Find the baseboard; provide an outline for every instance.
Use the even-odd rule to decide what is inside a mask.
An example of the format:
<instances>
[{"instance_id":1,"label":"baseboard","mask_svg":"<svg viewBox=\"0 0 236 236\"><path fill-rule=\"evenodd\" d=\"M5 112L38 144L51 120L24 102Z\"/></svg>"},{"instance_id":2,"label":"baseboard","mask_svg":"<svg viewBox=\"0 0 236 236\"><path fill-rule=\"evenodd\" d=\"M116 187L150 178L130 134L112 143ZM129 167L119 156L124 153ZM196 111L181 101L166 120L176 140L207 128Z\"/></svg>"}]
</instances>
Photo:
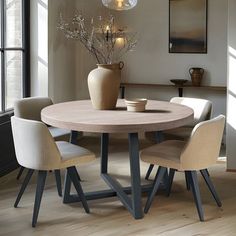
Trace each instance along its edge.
<instances>
[{"instance_id":1,"label":"baseboard","mask_svg":"<svg viewBox=\"0 0 236 236\"><path fill-rule=\"evenodd\" d=\"M236 169L226 169L227 172L236 172Z\"/></svg>"}]
</instances>

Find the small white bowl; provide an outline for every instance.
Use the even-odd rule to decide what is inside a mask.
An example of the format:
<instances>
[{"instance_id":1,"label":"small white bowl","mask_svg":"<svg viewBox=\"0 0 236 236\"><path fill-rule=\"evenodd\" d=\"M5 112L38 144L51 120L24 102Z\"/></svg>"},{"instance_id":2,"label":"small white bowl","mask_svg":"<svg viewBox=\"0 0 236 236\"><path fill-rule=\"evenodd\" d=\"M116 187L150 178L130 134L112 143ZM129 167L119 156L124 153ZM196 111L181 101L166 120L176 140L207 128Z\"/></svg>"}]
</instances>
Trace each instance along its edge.
<instances>
[{"instance_id":1,"label":"small white bowl","mask_svg":"<svg viewBox=\"0 0 236 236\"><path fill-rule=\"evenodd\" d=\"M136 112L140 112L145 111L145 107L147 103L147 99L143 98L137 98L133 99L127 100L125 98L125 102L127 106L127 111Z\"/></svg>"}]
</instances>

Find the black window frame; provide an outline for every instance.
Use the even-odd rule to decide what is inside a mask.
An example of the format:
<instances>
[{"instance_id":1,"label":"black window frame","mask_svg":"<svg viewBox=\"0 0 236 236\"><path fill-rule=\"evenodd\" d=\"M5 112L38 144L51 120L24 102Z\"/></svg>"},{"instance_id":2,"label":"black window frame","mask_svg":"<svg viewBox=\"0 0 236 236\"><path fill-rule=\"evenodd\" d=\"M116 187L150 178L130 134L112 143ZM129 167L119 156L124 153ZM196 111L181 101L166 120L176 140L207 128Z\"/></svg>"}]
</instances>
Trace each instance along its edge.
<instances>
[{"instance_id":1,"label":"black window frame","mask_svg":"<svg viewBox=\"0 0 236 236\"><path fill-rule=\"evenodd\" d=\"M4 114L13 113L13 108L9 109L6 109L5 94L6 77L5 70L5 52L8 51L22 51L22 96L25 97L29 97L30 95L30 0L21 0L22 2L22 47L5 47L6 31L6 0L0 0L1 7L0 11L1 23L1 43L0 47L1 59L1 82L0 80L1 86L1 93L2 111L0 111L0 116L3 116Z\"/></svg>"}]
</instances>

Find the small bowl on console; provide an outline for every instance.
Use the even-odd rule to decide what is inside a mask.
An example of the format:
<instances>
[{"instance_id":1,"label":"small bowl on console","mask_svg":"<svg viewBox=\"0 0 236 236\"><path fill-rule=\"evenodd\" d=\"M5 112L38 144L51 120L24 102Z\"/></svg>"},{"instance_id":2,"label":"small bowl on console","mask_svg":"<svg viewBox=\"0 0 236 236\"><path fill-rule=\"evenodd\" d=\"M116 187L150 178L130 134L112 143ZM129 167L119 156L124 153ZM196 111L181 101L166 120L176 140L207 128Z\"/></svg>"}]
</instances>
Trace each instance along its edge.
<instances>
[{"instance_id":1,"label":"small bowl on console","mask_svg":"<svg viewBox=\"0 0 236 236\"><path fill-rule=\"evenodd\" d=\"M147 99L145 98L137 98L133 99L125 99L125 102L127 107L127 111L134 112L141 112L145 111L145 107L147 103Z\"/></svg>"},{"instance_id":2,"label":"small bowl on console","mask_svg":"<svg viewBox=\"0 0 236 236\"><path fill-rule=\"evenodd\" d=\"M171 79L170 81L176 85L177 86L182 86L187 82L189 81L185 79Z\"/></svg>"}]
</instances>

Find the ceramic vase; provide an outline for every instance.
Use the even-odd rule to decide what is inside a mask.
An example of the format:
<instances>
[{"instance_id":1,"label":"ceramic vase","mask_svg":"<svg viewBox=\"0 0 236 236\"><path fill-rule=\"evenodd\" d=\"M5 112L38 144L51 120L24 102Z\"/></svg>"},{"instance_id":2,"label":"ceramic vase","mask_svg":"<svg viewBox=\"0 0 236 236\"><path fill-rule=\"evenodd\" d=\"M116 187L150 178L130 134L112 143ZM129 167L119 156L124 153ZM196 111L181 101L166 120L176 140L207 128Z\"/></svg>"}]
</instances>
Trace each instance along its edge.
<instances>
[{"instance_id":1,"label":"ceramic vase","mask_svg":"<svg viewBox=\"0 0 236 236\"><path fill-rule=\"evenodd\" d=\"M121 70L125 64L122 62L114 64L99 64L97 65L98 67L90 72L88 76L88 86L90 97L92 102L93 108L100 110L110 110L115 109L119 93L121 78Z\"/></svg>"},{"instance_id":2,"label":"ceramic vase","mask_svg":"<svg viewBox=\"0 0 236 236\"><path fill-rule=\"evenodd\" d=\"M189 71L191 78L193 87L194 86L199 86L201 85L202 77L203 79L204 70L203 68L193 67L195 68L190 68Z\"/></svg>"}]
</instances>

